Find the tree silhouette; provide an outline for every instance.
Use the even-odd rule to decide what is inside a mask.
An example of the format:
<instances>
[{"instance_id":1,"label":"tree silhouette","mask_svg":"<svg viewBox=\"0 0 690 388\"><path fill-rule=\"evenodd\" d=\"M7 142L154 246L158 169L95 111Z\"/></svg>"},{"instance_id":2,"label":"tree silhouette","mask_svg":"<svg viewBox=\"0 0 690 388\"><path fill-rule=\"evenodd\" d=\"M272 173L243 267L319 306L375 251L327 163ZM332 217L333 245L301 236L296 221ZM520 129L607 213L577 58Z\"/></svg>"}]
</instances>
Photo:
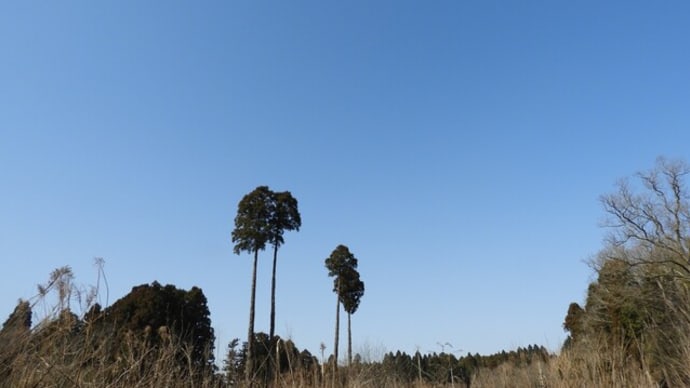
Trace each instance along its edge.
<instances>
[{"instance_id":1,"label":"tree silhouette","mask_svg":"<svg viewBox=\"0 0 690 388\"><path fill-rule=\"evenodd\" d=\"M364 293L364 283L361 281L359 272L353 268L349 268L342 275L344 282L341 288L340 300L344 308L348 315L348 366L351 366L352 362L352 345L351 322L351 315L357 311L362 297Z\"/></svg>"},{"instance_id":2,"label":"tree silhouette","mask_svg":"<svg viewBox=\"0 0 690 388\"><path fill-rule=\"evenodd\" d=\"M275 303L276 281L277 254L280 246L284 243L283 234L286 230L298 230L301 225L301 218L298 209L298 202L289 191L275 193L271 191L271 200L269 204L270 215L269 224L269 234L268 239L273 248L272 278L271 281L271 300L270 323L269 337L271 345L270 353L271 364L268 373L269 379L272 371L280 371L280 358L272 357L275 353L275 346L277 342L275 336Z\"/></svg>"},{"instance_id":3,"label":"tree silhouette","mask_svg":"<svg viewBox=\"0 0 690 388\"><path fill-rule=\"evenodd\" d=\"M226 357L223 363L223 369L228 385L233 386L238 386L241 381L241 367L242 357L241 349L237 349L240 344L239 338L235 338L230 341L227 348Z\"/></svg>"},{"instance_id":4,"label":"tree silhouette","mask_svg":"<svg viewBox=\"0 0 690 388\"><path fill-rule=\"evenodd\" d=\"M234 252L239 255L243 250L254 255L251 286L250 309L248 331L247 360L245 371L245 377L249 386L252 386L254 337L255 296L256 292L256 275L259 250L264 250L270 234L269 221L271 217L271 203L272 193L267 186L259 186L250 193L244 196L238 205L238 210L235 219L235 228L232 233L232 242L235 243Z\"/></svg>"},{"instance_id":5,"label":"tree silhouette","mask_svg":"<svg viewBox=\"0 0 690 388\"><path fill-rule=\"evenodd\" d=\"M207 372L213 369L214 361L213 353L215 337L212 326L206 297L200 288L194 287L187 291L169 284L164 286L154 281L151 285L145 284L133 287L129 293L104 310L101 317L94 322L99 335L106 335L115 340L114 350L124 347L128 333L144 334L144 338L153 346L161 344L173 337L189 347L189 357L194 370L200 373ZM178 357L182 366L186 364L186 357L181 352Z\"/></svg>"},{"instance_id":6,"label":"tree silhouette","mask_svg":"<svg viewBox=\"0 0 690 388\"><path fill-rule=\"evenodd\" d=\"M279 248L284 242L283 235L284 231L299 230L301 223L301 217L298 208L298 203L288 190L284 192L273 193L271 204L271 215L269 221L269 241L274 249L272 272L271 295L271 302L270 325L269 338L273 338L275 334L275 301L276 279L277 253Z\"/></svg>"},{"instance_id":7,"label":"tree silhouette","mask_svg":"<svg viewBox=\"0 0 690 388\"><path fill-rule=\"evenodd\" d=\"M20 300L13 312L3 324L0 330L0 381L7 381L12 374L14 361L25 351L25 347L29 342L29 338L32 321L32 313L30 303L27 301Z\"/></svg>"},{"instance_id":8,"label":"tree silhouette","mask_svg":"<svg viewBox=\"0 0 690 388\"><path fill-rule=\"evenodd\" d=\"M20 332L21 334L28 333L31 327L32 321L32 314L31 307L28 301L20 300L12 313L4 323L0 331L0 335L5 334L10 334L14 336L18 336L17 332Z\"/></svg>"},{"instance_id":9,"label":"tree silhouette","mask_svg":"<svg viewBox=\"0 0 690 388\"><path fill-rule=\"evenodd\" d=\"M336 319L335 328L334 351L334 379L337 372L338 348L339 340L339 325L340 305L342 300L341 296L347 285L348 273L352 276L352 271L356 272L357 264L357 260L354 255L350 252L347 246L342 245L338 245L328 258L325 261L325 265L328 270L328 276L335 278L333 290L336 294Z\"/></svg>"},{"instance_id":10,"label":"tree silhouette","mask_svg":"<svg viewBox=\"0 0 690 388\"><path fill-rule=\"evenodd\" d=\"M583 318L585 314L585 310L577 303L572 302L569 307L568 311L563 324L563 328L571 334L566 338L564 345L564 349L568 347L574 342L578 340L584 330L583 323Z\"/></svg>"}]
</instances>

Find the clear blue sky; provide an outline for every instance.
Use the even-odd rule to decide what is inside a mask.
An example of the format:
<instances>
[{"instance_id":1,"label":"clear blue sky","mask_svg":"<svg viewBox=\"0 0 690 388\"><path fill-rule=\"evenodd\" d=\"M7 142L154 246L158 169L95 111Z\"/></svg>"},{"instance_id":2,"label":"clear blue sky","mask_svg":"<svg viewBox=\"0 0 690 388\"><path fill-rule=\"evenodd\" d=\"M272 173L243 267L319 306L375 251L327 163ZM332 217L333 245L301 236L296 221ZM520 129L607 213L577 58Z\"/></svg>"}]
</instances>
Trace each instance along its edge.
<instances>
[{"instance_id":1,"label":"clear blue sky","mask_svg":"<svg viewBox=\"0 0 690 388\"><path fill-rule=\"evenodd\" d=\"M316 354L322 340L332 350L335 297L322 262L338 244L346 244L358 258L367 291L353 320L354 348L375 357L386 350L439 351L438 342L450 342L457 351L486 354L536 343L556 351L565 337L561 325L570 301L582 301L592 273L584 262L600 249L605 231L597 226L604 216L597 197L612 190L617 179L651 167L658 155L688 159L690 139L690 7L687 2L514 1L180 2L103 1L53 2L16 1L0 4L0 258L3 269L0 284L0 319L4 320L20 298L29 298L53 268L71 264L80 284L95 284L94 256L105 258L111 303L137 285L154 281L186 288L199 285L207 295L221 354L231 337L246 338L251 255L233 255L230 237L238 200L259 185L292 192L299 202L304 228L288 235L279 258L277 332ZM270 251L260 256L256 330L268 331Z\"/></svg>"}]
</instances>

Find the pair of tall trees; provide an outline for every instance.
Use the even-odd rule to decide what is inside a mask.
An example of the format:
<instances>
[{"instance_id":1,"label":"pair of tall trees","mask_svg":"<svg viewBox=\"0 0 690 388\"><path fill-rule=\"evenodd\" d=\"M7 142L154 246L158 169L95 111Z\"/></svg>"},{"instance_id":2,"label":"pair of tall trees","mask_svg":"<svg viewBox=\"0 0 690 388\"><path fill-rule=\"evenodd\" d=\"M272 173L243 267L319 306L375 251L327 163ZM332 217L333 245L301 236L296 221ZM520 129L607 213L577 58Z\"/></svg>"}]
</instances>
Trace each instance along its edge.
<instances>
[{"instance_id":1,"label":"pair of tall trees","mask_svg":"<svg viewBox=\"0 0 690 388\"><path fill-rule=\"evenodd\" d=\"M259 186L240 200L235 221L235 228L232 233L232 242L235 243L234 253L239 254L243 252L254 253L251 287L250 308L247 349L247 361L245 373L245 377L250 385L254 367L253 363L254 355L254 328L256 279L258 252L265 249L268 243L274 247L271 290L270 336L273 340L275 333L275 299L277 254L279 247L284 243L283 232L293 230L298 231L301 225L301 218L298 208L298 202L289 191L279 192L273 192L266 186Z\"/></svg>"},{"instance_id":2,"label":"pair of tall trees","mask_svg":"<svg viewBox=\"0 0 690 388\"><path fill-rule=\"evenodd\" d=\"M364 284L357 269L358 261L346 245L338 245L328 258L325 261L325 265L328 270L328 275L334 278L334 283L333 290L337 296L336 322L335 327L334 354L334 370L337 370L337 366L339 342L339 331L340 309L341 303L348 316L348 366L352 363L351 317L357 310L364 292Z\"/></svg>"}]
</instances>

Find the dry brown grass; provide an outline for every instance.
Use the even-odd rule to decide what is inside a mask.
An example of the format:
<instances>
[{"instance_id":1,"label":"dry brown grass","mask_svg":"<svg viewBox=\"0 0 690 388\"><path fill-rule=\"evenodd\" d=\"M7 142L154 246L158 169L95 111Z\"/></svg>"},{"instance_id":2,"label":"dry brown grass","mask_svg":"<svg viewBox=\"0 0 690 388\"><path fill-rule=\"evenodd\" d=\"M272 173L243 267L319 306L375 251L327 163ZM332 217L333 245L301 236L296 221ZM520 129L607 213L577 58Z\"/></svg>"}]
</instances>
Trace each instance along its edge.
<instances>
[{"instance_id":1,"label":"dry brown grass","mask_svg":"<svg viewBox=\"0 0 690 388\"><path fill-rule=\"evenodd\" d=\"M61 299L56 309L31 328L23 324L9 324L0 331L0 388L69 387L172 387L209 388L233 386L220 374L212 371L200 371L192 362L192 353L184 341L168 334L154 344L147 333L130 333L124 338L114 338L116 334L93 329L87 320L78 319ZM690 322L690 312L678 300L690 300L689 293L679 291L657 302L667 312L673 312L672 331L665 330L639 339L638 352L631 352L629 347L618 346L608 338L585 337L557 356L525 364L506 362L493 368L479 368L472 373L471 388L508 387L562 388L579 387L633 387L686 386L690 375ZM270 382L256 380L252 387L295 388L405 388L466 387L465 383L460 381L437 383L396 375L395 371L385 369L382 363L369 361L341 368L338 377L334 379L329 368L316 364L303 368L297 352L288 352L287 369ZM236 387L246 387L241 381Z\"/></svg>"},{"instance_id":2,"label":"dry brown grass","mask_svg":"<svg viewBox=\"0 0 690 388\"><path fill-rule=\"evenodd\" d=\"M76 328L68 321L53 321L24 334L2 339L4 345L0 352L0 387L156 387L221 387L220 381L211 375L199 376L191 362L191 353L186 346L173 338L156 347L150 346L144 337L131 336L116 346L120 347L114 352L114 341L99 335L92 335L88 332L75 335ZM180 361L180 355L187 356L188 364Z\"/></svg>"},{"instance_id":3,"label":"dry brown grass","mask_svg":"<svg viewBox=\"0 0 690 388\"><path fill-rule=\"evenodd\" d=\"M84 342L76 343L69 341L72 328L66 322L62 322L38 342L34 335L25 334L14 338L0 350L0 387L197 387L201 388L229 386L217 375L194 376L194 366L181 364L179 360L179 354L189 354L180 343L172 339L159 347L151 348L144 339L133 336L124 344L122 351L116 359L111 358L110 342L102 338L86 336ZM587 387L658 387L651 371L622 358L617 359L599 349L593 348L589 352L581 349L564 352L546 362L537 362L521 367L506 363L492 369L484 368L475 373L471 387L552 387L556 388ZM362 364L349 370L343 368L341 377L334 382L331 375L327 373L322 377L319 369L308 371L291 371L283 374L270 386L284 388L342 387L361 388L403 388L466 387L461 381L443 384L415 381L409 382L403 381L370 364ZM266 386L264 382L256 382L253 386Z\"/></svg>"}]
</instances>

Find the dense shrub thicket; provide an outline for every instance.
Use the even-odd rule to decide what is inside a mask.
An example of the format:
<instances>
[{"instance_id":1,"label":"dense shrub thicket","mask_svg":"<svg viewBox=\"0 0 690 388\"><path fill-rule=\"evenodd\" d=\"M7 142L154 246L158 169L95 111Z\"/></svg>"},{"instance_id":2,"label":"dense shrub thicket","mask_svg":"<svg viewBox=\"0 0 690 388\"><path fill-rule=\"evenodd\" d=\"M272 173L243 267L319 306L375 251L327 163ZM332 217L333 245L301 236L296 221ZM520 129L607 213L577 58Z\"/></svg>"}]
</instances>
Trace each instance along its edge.
<instances>
[{"instance_id":1,"label":"dense shrub thicket","mask_svg":"<svg viewBox=\"0 0 690 388\"><path fill-rule=\"evenodd\" d=\"M188 291L178 289L172 285L162 286L156 283L134 287L130 293L105 309L94 303L81 318L73 313L69 306L75 290L70 284L71 270L67 267L55 271L49 285L41 290L44 298L53 287L57 290L60 303L54 313L32 326L32 310L29 301L21 301L0 329L0 387L127 386L174 386L180 381L210 383L214 374L213 344L215 340L206 299L202 291L195 287Z\"/></svg>"}]
</instances>

